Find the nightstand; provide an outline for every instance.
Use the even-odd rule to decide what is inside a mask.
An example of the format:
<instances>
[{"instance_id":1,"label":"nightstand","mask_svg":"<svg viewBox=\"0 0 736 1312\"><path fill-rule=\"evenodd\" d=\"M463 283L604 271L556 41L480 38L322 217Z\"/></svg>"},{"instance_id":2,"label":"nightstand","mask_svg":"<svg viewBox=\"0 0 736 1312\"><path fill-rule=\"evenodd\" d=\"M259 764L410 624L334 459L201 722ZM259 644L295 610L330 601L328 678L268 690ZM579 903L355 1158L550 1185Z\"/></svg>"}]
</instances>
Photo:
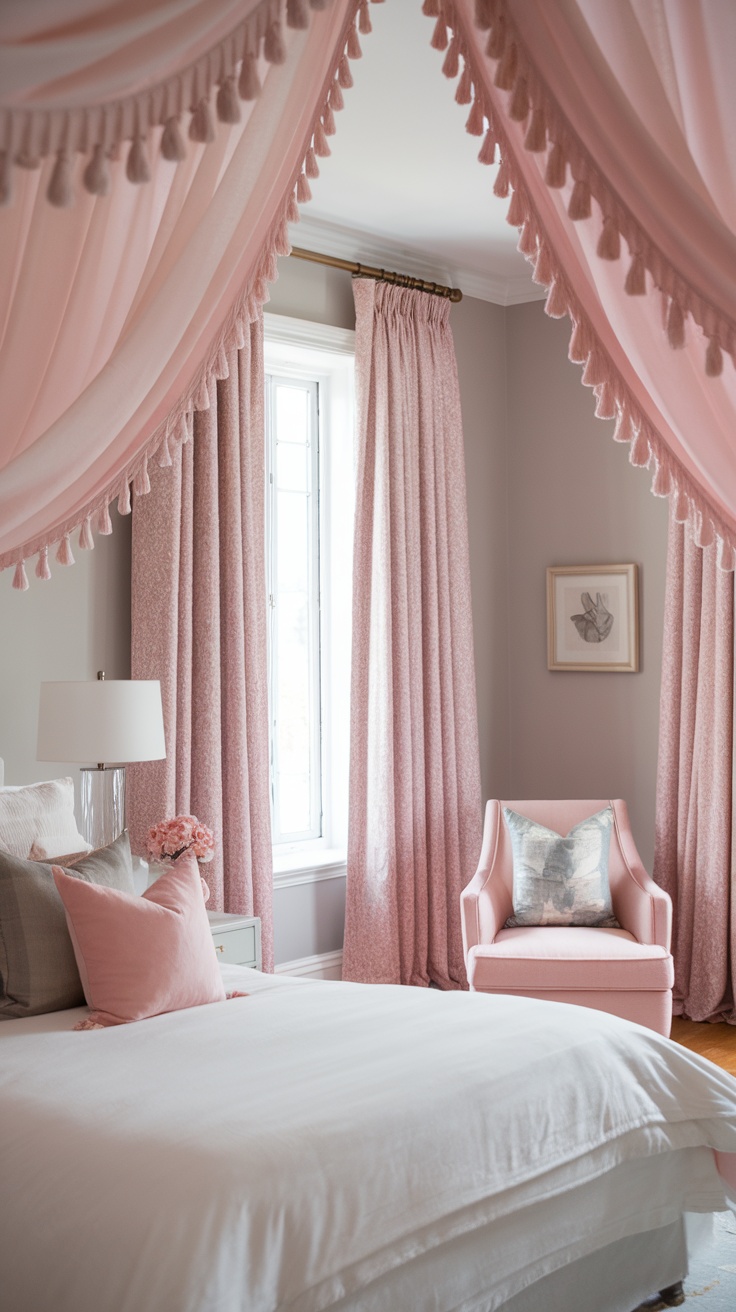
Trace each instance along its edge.
<instances>
[{"instance_id":1,"label":"nightstand","mask_svg":"<svg viewBox=\"0 0 736 1312\"><path fill-rule=\"evenodd\" d=\"M261 969L261 925L260 918L219 912L208 912L208 917L218 959L222 963L247 966L259 970Z\"/></svg>"}]
</instances>

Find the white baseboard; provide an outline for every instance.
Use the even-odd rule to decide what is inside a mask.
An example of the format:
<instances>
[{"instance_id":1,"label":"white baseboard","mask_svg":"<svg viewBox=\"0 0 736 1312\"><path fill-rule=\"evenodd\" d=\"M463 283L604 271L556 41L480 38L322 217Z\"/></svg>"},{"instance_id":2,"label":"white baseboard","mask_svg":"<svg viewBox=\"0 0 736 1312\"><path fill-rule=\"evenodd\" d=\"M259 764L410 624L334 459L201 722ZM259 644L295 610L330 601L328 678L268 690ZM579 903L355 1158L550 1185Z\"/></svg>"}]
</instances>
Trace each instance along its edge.
<instances>
[{"instance_id":1,"label":"white baseboard","mask_svg":"<svg viewBox=\"0 0 736 1312\"><path fill-rule=\"evenodd\" d=\"M321 979L340 980L342 973L342 951L340 950L298 959L276 965L274 970L275 974L283 975L302 976Z\"/></svg>"}]
</instances>

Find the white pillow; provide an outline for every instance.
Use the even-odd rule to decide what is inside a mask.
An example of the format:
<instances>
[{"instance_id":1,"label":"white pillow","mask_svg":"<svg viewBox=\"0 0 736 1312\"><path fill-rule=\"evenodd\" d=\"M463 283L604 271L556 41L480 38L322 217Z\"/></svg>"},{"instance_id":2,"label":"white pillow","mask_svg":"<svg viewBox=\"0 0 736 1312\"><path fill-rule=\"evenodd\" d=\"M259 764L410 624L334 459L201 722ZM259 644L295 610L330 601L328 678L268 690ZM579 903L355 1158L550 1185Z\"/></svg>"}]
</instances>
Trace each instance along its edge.
<instances>
[{"instance_id":1,"label":"white pillow","mask_svg":"<svg viewBox=\"0 0 736 1312\"><path fill-rule=\"evenodd\" d=\"M74 781L69 777L24 786L0 788L0 846L15 856L28 860L32 845L52 857L64 852L79 852L91 850L91 845L84 840L78 830L74 813Z\"/></svg>"}]
</instances>

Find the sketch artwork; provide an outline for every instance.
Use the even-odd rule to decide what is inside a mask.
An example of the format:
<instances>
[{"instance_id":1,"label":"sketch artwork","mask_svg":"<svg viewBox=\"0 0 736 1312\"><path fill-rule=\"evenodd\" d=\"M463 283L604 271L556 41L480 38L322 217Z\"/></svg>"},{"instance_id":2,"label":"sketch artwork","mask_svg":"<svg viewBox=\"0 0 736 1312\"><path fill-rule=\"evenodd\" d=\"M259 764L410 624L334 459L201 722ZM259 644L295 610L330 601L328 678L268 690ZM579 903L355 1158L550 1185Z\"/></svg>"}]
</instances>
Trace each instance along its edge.
<instances>
[{"instance_id":1,"label":"sketch artwork","mask_svg":"<svg viewBox=\"0 0 736 1312\"><path fill-rule=\"evenodd\" d=\"M614 620L613 614L608 610L601 592L596 592L596 600L594 604L590 592L584 591L581 595L581 601L583 608L583 614L575 614L570 617L577 630L578 634L588 643L601 643L608 637L611 632Z\"/></svg>"}]
</instances>

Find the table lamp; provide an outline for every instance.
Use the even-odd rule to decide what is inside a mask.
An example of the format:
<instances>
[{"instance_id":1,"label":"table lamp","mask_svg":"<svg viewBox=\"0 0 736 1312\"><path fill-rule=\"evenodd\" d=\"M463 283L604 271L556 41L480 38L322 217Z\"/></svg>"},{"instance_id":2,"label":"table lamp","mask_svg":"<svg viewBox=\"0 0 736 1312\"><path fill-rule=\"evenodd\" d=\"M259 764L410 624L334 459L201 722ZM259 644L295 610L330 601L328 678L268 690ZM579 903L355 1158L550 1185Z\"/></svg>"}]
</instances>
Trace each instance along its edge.
<instances>
[{"instance_id":1,"label":"table lamp","mask_svg":"<svg viewBox=\"0 0 736 1312\"><path fill-rule=\"evenodd\" d=\"M158 680L105 680L104 671L99 671L96 681L42 682L40 696L37 759L43 761L97 762L96 767L81 768L81 833L95 848L110 844L125 829L125 763L162 759L166 756L160 685Z\"/></svg>"}]
</instances>

